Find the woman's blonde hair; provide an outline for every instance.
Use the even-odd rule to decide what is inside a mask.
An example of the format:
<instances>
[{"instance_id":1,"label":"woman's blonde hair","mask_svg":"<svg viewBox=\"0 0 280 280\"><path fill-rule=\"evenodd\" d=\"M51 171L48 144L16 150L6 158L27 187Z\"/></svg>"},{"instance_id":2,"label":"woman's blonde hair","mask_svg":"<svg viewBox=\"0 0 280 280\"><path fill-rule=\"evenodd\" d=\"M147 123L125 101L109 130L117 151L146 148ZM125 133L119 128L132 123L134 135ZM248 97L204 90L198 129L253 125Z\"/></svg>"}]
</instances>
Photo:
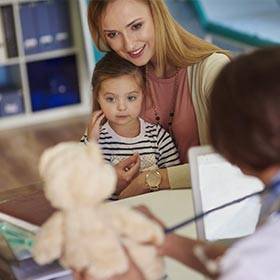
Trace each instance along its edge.
<instances>
[{"instance_id":1,"label":"woman's blonde hair","mask_svg":"<svg viewBox=\"0 0 280 280\"><path fill-rule=\"evenodd\" d=\"M216 46L205 41L188 32L181 26L175 20L170 13L164 1L165 0L137 0L145 3L149 7L152 14L155 30L155 52L158 72L163 74L168 63L177 67L183 68L196 63L215 52L223 53L229 55L227 52L221 49ZM111 50L102 31L102 27L101 23L103 14L107 6L112 0L91 0L88 9L88 22L92 37L98 49L105 51Z\"/></svg>"}]
</instances>

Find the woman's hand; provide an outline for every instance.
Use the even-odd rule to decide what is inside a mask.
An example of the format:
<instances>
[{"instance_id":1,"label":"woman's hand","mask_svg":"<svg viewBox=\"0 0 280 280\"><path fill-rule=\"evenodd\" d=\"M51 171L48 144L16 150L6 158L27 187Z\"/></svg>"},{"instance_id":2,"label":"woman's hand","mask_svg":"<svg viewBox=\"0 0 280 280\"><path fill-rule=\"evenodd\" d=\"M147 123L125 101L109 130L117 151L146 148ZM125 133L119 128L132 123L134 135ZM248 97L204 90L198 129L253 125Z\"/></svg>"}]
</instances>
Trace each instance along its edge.
<instances>
[{"instance_id":1,"label":"woman's hand","mask_svg":"<svg viewBox=\"0 0 280 280\"><path fill-rule=\"evenodd\" d=\"M102 110L98 110L98 111L93 112L92 117L88 125L87 130L87 135L89 140L95 139L97 142L99 138L99 132L102 120L103 120L105 116Z\"/></svg>"},{"instance_id":2,"label":"woman's hand","mask_svg":"<svg viewBox=\"0 0 280 280\"><path fill-rule=\"evenodd\" d=\"M118 179L116 193L118 194L122 192L135 177L139 174L140 164L140 159L139 154L134 154L134 155L127 158L121 161L117 164L114 167L117 174Z\"/></svg>"}]
</instances>

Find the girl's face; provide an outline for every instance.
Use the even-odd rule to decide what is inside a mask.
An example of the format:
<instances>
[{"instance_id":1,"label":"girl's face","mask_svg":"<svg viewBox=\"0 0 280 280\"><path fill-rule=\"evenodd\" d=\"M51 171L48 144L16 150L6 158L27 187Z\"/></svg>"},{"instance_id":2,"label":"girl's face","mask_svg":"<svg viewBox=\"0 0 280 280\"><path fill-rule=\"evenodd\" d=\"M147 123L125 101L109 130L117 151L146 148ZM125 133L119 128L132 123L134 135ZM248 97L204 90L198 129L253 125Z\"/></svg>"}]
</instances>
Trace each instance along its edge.
<instances>
[{"instance_id":1,"label":"girl's face","mask_svg":"<svg viewBox=\"0 0 280 280\"><path fill-rule=\"evenodd\" d=\"M124 75L122 76L108 79L102 82L98 95L98 101L100 105L102 111L112 127L117 126L123 125L127 125L131 124L136 121L138 122L138 117L141 111L142 102L143 96L142 90L135 76L129 75Z\"/></svg>"},{"instance_id":2,"label":"girl's face","mask_svg":"<svg viewBox=\"0 0 280 280\"><path fill-rule=\"evenodd\" d=\"M155 54L155 33L153 19L149 7L140 1L138 0L116 0L109 3L104 13L101 24L103 32L109 46L119 55L125 59L138 66L142 66L148 63Z\"/></svg>"}]
</instances>

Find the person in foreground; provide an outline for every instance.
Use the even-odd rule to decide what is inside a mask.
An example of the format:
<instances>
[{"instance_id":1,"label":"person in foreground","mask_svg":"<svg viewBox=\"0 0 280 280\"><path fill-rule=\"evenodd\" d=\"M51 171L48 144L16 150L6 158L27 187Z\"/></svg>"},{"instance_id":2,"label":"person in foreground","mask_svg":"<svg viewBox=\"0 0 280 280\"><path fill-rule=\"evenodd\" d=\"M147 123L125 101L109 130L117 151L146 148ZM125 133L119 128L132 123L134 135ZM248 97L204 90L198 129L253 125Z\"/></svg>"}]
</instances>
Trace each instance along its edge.
<instances>
[{"instance_id":1,"label":"person in foreground","mask_svg":"<svg viewBox=\"0 0 280 280\"><path fill-rule=\"evenodd\" d=\"M232 163L240 167L245 174L256 176L265 184L267 190L261 198L262 204L261 217L263 222L253 234L236 242L229 249L221 248L216 245L194 240L174 234L167 235L164 245L159 249L159 253L175 259L203 273L208 276L222 280L263 279L280 279L280 268L279 264L280 244L279 238L280 234L280 84L278 76L280 72L280 48L276 47L257 51L251 54L239 57L225 67L218 77L214 85L210 100L210 140L216 150ZM143 279L133 263L127 275L118 276L113 279ZM76 273L76 279L90 279L85 276ZM155 219L152 214L148 212L151 217Z\"/></svg>"},{"instance_id":2,"label":"person in foreground","mask_svg":"<svg viewBox=\"0 0 280 280\"><path fill-rule=\"evenodd\" d=\"M103 51L112 51L137 66L141 67L145 76L146 84L145 99L140 117L150 123L159 124L172 136L177 146L181 162L186 164L161 169L158 175L159 188L179 188L190 187L189 171L186 157L187 151L191 146L208 143L207 127L208 121L208 100L213 81L221 69L229 60L226 52L211 44L196 37L185 30L176 22L170 14L163 0L111 0L105 1L91 0L89 4L88 17L89 25L93 39L97 47ZM133 157L119 163L116 167L119 182L124 182L127 186L122 192L120 197L128 197L146 192L147 184L146 180L148 172L141 172L138 176L134 176L138 173L137 168L126 168L132 166L137 160Z\"/></svg>"},{"instance_id":3,"label":"person in foreground","mask_svg":"<svg viewBox=\"0 0 280 280\"><path fill-rule=\"evenodd\" d=\"M105 160L114 166L124 159L136 154L139 158L140 172L172 166L180 164L179 155L175 145L169 134L159 125L148 123L139 117L143 101L145 100L144 91L145 85L140 68L119 56L113 52L108 52L97 64L94 70L92 78L93 108L93 115L92 122L87 132L88 134L86 139L90 140L95 139L99 144L102 150ZM122 190L120 182L117 186L116 194L119 194ZM147 191L151 190L147 186Z\"/></svg>"}]
</instances>

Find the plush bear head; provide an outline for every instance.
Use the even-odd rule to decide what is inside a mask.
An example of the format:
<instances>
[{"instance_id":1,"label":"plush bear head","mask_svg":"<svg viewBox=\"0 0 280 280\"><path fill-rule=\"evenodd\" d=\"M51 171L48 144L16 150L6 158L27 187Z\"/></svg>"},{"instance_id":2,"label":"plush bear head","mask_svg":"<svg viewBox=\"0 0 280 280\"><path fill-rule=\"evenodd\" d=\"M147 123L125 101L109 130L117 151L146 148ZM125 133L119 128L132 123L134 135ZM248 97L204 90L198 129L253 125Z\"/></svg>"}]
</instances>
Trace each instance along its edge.
<instances>
[{"instance_id":1,"label":"plush bear head","mask_svg":"<svg viewBox=\"0 0 280 280\"><path fill-rule=\"evenodd\" d=\"M64 142L46 150L42 155L39 167L40 174L45 181L45 194L47 198L55 208L62 209L73 209L73 207L91 207L102 202L107 198L115 191L116 183L116 175L112 166L105 163L98 144L94 142L85 145L81 143L73 142Z\"/></svg>"}]
</instances>

